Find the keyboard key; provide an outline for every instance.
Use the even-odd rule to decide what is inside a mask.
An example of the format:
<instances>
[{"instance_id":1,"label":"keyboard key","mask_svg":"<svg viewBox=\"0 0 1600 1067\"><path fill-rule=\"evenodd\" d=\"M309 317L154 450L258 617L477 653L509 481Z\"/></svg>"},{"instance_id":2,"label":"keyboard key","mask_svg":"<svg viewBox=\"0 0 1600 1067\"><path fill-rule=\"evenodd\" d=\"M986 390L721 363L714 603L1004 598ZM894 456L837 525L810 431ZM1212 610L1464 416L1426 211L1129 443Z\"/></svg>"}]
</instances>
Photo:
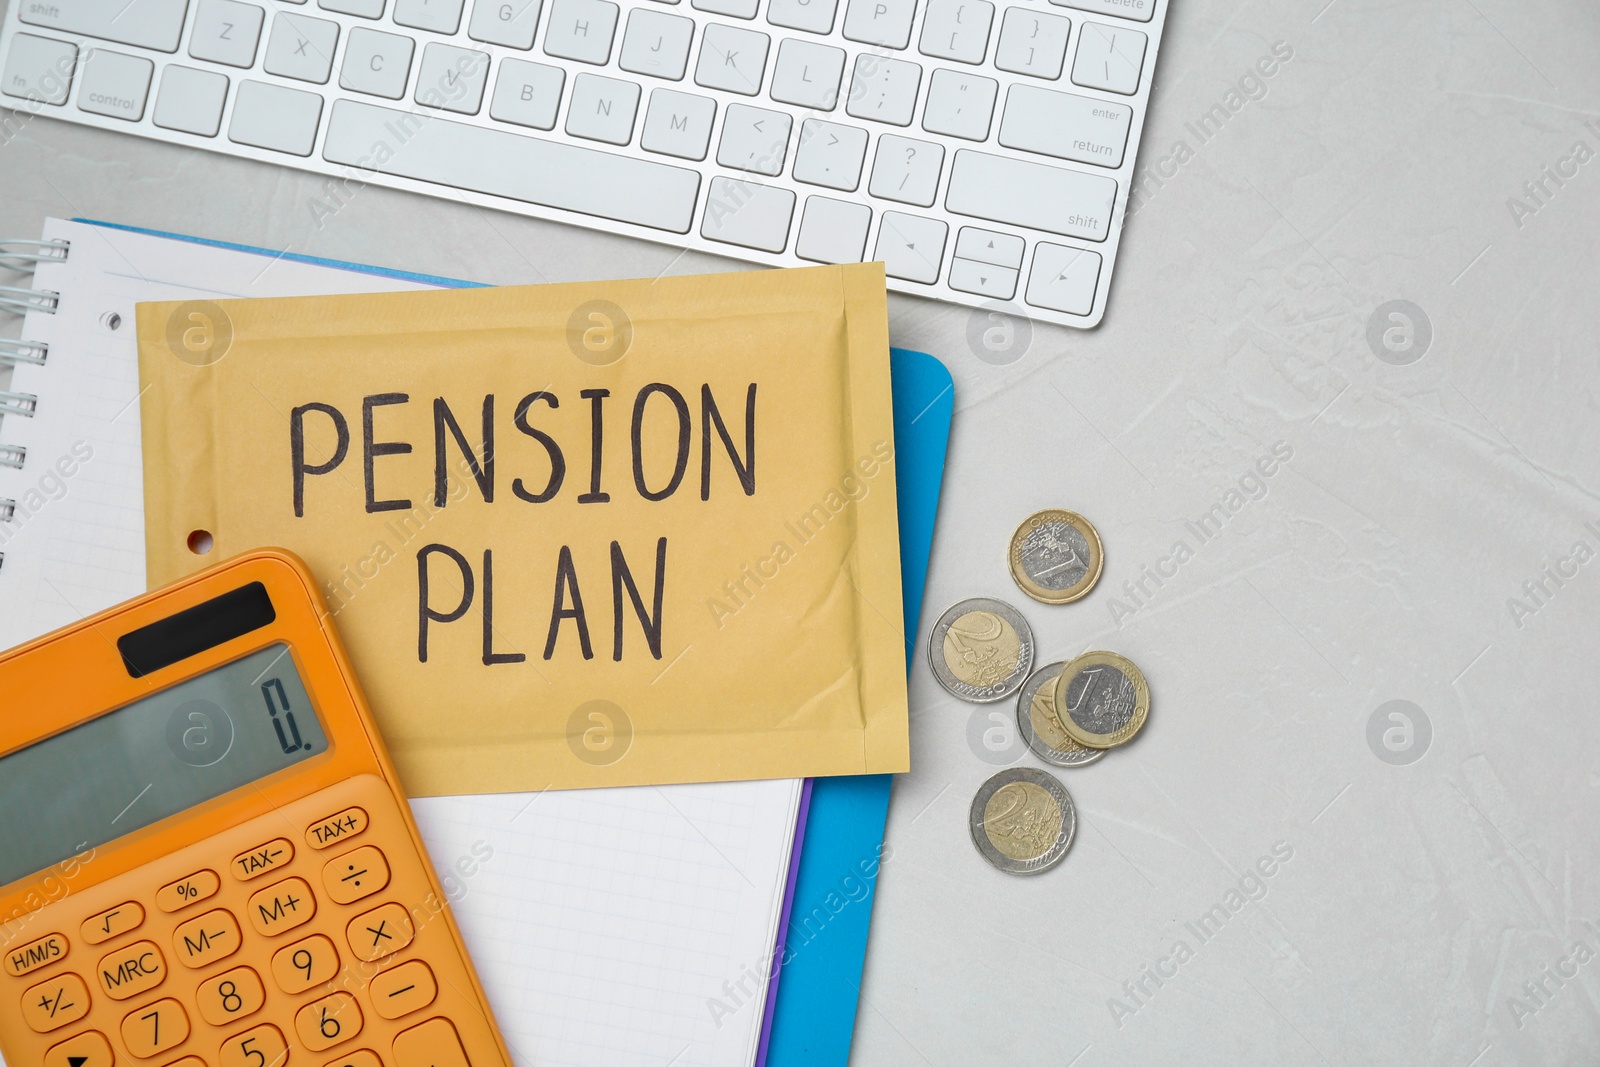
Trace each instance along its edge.
<instances>
[{"instance_id":1,"label":"keyboard key","mask_svg":"<svg viewBox=\"0 0 1600 1067\"><path fill-rule=\"evenodd\" d=\"M417 103L461 114L474 115L480 110L486 87L490 58L485 52L434 42L424 48L414 99Z\"/></svg>"},{"instance_id":2,"label":"keyboard key","mask_svg":"<svg viewBox=\"0 0 1600 1067\"><path fill-rule=\"evenodd\" d=\"M101 1032L89 1031L73 1037L49 1049L43 1059L44 1067L113 1067L115 1060L110 1044Z\"/></svg>"},{"instance_id":3,"label":"keyboard key","mask_svg":"<svg viewBox=\"0 0 1600 1067\"><path fill-rule=\"evenodd\" d=\"M609 59L619 8L608 0L554 0L543 47L545 54L603 66Z\"/></svg>"},{"instance_id":4,"label":"keyboard key","mask_svg":"<svg viewBox=\"0 0 1600 1067\"><path fill-rule=\"evenodd\" d=\"M350 921L346 931L347 941L352 952L362 961L371 962L402 950L410 944L415 934L410 916L406 909L397 903L386 903Z\"/></svg>"},{"instance_id":5,"label":"keyboard key","mask_svg":"<svg viewBox=\"0 0 1600 1067\"><path fill-rule=\"evenodd\" d=\"M964 149L956 152L945 202L947 209L959 214L1096 241L1107 238L1118 184L1111 178Z\"/></svg>"},{"instance_id":6,"label":"keyboard key","mask_svg":"<svg viewBox=\"0 0 1600 1067\"><path fill-rule=\"evenodd\" d=\"M949 286L955 290L1002 300L1009 300L1014 296L1019 272L1015 269L959 258L953 258L948 280Z\"/></svg>"},{"instance_id":7,"label":"keyboard key","mask_svg":"<svg viewBox=\"0 0 1600 1067\"><path fill-rule=\"evenodd\" d=\"M96 968L101 989L110 999L118 1001L125 1000L156 987L164 980L166 973L164 959L157 945L150 941L141 941L107 954L101 958Z\"/></svg>"},{"instance_id":8,"label":"keyboard key","mask_svg":"<svg viewBox=\"0 0 1600 1067\"><path fill-rule=\"evenodd\" d=\"M796 254L801 258L821 263L833 264L861 262L872 212L866 205L810 195L807 200L796 241Z\"/></svg>"},{"instance_id":9,"label":"keyboard key","mask_svg":"<svg viewBox=\"0 0 1600 1067\"><path fill-rule=\"evenodd\" d=\"M1112 15L1147 23L1153 16L1157 0L1049 0L1055 5L1068 7L1103 15Z\"/></svg>"},{"instance_id":10,"label":"keyboard key","mask_svg":"<svg viewBox=\"0 0 1600 1067\"><path fill-rule=\"evenodd\" d=\"M837 0L768 0L767 21L773 25L826 35L831 32L837 7Z\"/></svg>"},{"instance_id":11,"label":"keyboard key","mask_svg":"<svg viewBox=\"0 0 1600 1067\"><path fill-rule=\"evenodd\" d=\"M831 111L836 106L846 53L840 48L793 38L781 41L769 94L776 101L816 110Z\"/></svg>"},{"instance_id":12,"label":"keyboard key","mask_svg":"<svg viewBox=\"0 0 1600 1067\"><path fill-rule=\"evenodd\" d=\"M630 14L619 58L619 65L623 70L677 81L684 77L695 27L693 20L648 9L636 9Z\"/></svg>"},{"instance_id":13,"label":"keyboard key","mask_svg":"<svg viewBox=\"0 0 1600 1067\"><path fill-rule=\"evenodd\" d=\"M382 16L386 0L318 0L318 7L324 10L370 19L377 19Z\"/></svg>"},{"instance_id":14,"label":"keyboard key","mask_svg":"<svg viewBox=\"0 0 1600 1067\"><path fill-rule=\"evenodd\" d=\"M986 0L929 0L918 47L919 51L926 55L972 64L981 63L985 55L995 6Z\"/></svg>"},{"instance_id":15,"label":"keyboard key","mask_svg":"<svg viewBox=\"0 0 1600 1067\"><path fill-rule=\"evenodd\" d=\"M405 113L347 100L335 102L323 154L331 162L358 166L422 180L679 233L687 232L691 222L700 179L695 171L436 118L419 126ZM377 150L392 141L391 124L416 131L404 147L390 158Z\"/></svg>"},{"instance_id":16,"label":"keyboard key","mask_svg":"<svg viewBox=\"0 0 1600 1067\"><path fill-rule=\"evenodd\" d=\"M857 58L846 110L852 116L872 119L903 126L910 124L916 101L921 71L917 64L862 52Z\"/></svg>"},{"instance_id":17,"label":"keyboard key","mask_svg":"<svg viewBox=\"0 0 1600 1067\"><path fill-rule=\"evenodd\" d=\"M435 1018L401 1033L394 1039L393 1060L395 1067L471 1067L453 1025L445 1018Z\"/></svg>"},{"instance_id":18,"label":"keyboard key","mask_svg":"<svg viewBox=\"0 0 1600 1067\"><path fill-rule=\"evenodd\" d=\"M22 23L168 53L176 52L181 37L188 0L63 0L55 3L29 2L15 4L16 16Z\"/></svg>"},{"instance_id":19,"label":"keyboard key","mask_svg":"<svg viewBox=\"0 0 1600 1067\"><path fill-rule=\"evenodd\" d=\"M320 934L310 936L278 950L272 957L272 971L275 982L284 992L293 995L329 981L339 973L341 964L337 950L330 939Z\"/></svg>"},{"instance_id":20,"label":"keyboard key","mask_svg":"<svg viewBox=\"0 0 1600 1067\"><path fill-rule=\"evenodd\" d=\"M886 134L879 138L869 190L872 196L920 206L931 206L935 198L944 156L944 148L938 144Z\"/></svg>"},{"instance_id":21,"label":"keyboard key","mask_svg":"<svg viewBox=\"0 0 1600 1067\"><path fill-rule=\"evenodd\" d=\"M264 68L268 73L321 85L328 81L340 27L336 22L280 11L275 15L266 50Z\"/></svg>"},{"instance_id":22,"label":"keyboard key","mask_svg":"<svg viewBox=\"0 0 1600 1067\"><path fill-rule=\"evenodd\" d=\"M901 279L931 284L937 280L948 229L946 224L937 220L892 211L884 213L874 258L884 261L887 275Z\"/></svg>"},{"instance_id":23,"label":"keyboard key","mask_svg":"<svg viewBox=\"0 0 1600 1067\"><path fill-rule=\"evenodd\" d=\"M17 32L13 37L3 72L0 76L0 88L6 95L47 104L60 105L67 101L77 56L76 45Z\"/></svg>"},{"instance_id":24,"label":"keyboard key","mask_svg":"<svg viewBox=\"0 0 1600 1067\"><path fill-rule=\"evenodd\" d=\"M148 1058L175 1047L187 1039L190 1032L189 1020L181 1004L176 999L166 998L129 1013L122 1022L121 1031L124 1043L132 1055L139 1058Z\"/></svg>"},{"instance_id":25,"label":"keyboard key","mask_svg":"<svg viewBox=\"0 0 1600 1067\"><path fill-rule=\"evenodd\" d=\"M864 44L884 46L895 49L905 49L909 41L916 0L848 0L842 32L846 39Z\"/></svg>"},{"instance_id":26,"label":"keyboard key","mask_svg":"<svg viewBox=\"0 0 1600 1067\"><path fill-rule=\"evenodd\" d=\"M233 0L199 0L187 53L194 58L242 68L251 67L254 63L264 19L262 7Z\"/></svg>"},{"instance_id":27,"label":"keyboard key","mask_svg":"<svg viewBox=\"0 0 1600 1067\"><path fill-rule=\"evenodd\" d=\"M718 165L775 177L782 172L792 120L790 115L740 104L730 104L727 109L717 157Z\"/></svg>"},{"instance_id":28,"label":"keyboard key","mask_svg":"<svg viewBox=\"0 0 1600 1067\"><path fill-rule=\"evenodd\" d=\"M563 89L565 74L562 69L542 64L506 58L501 62L499 75L490 109L491 118L543 130L553 130Z\"/></svg>"},{"instance_id":29,"label":"keyboard key","mask_svg":"<svg viewBox=\"0 0 1600 1067\"><path fill-rule=\"evenodd\" d=\"M373 846L365 846L328 862L323 869L323 884L330 898L339 904L348 904L376 893L388 885L391 871L381 850Z\"/></svg>"},{"instance_id":30,"label":"keyboard key","mask_svg":"<svg viewBox=\"0 0 1600 1067\"><path fill-rule=\"evenodd\" d=\"M853 191L858 187L869 137L866 131L857 127L808 118L803 124L793 174L797 181L845 191Z\"/></svg>"},{"instance_id":31,"label":"keyboard key","mask_svg":"<svg viewBox=\"0 0 1600 1067\"><path fill-rule=\"evenodd\" d=\"M20 1003L24 1021L35 1033L48 1033L77 1021L87 1015L90 1005L89 991L82 978L75 974L66 973L34 986L23 992Z\"/></svg>"},{"instance_id":32,"label":"keyboard key","mask_svg":"<svg viewBox=\"0 0 1600 1067\"><path fill-rule=\"evenodd\" d=\"M1029 304L1069 314L1087 315L1092 310L1102 257L1094 252L1040 241L1035 248L1034 260L1025 298Z\"/></svg>"},{"instance_id":33,"label":"keyboard key","mask_svg":"<svg viewBox=\"0 0 1600 1067\"><path fill-rule=\"evenodd\" d=\"M283 1067L288 1058L288 1047L281 1031L271 1024L261 1024L224 1042L220 1049L219 1062L221 1067Z\"/></svg>"},{"instance_id":34,"label":"keyboard key","mask_svg":"<svg viewBox=\"0 0 1600 1067\"><path fill-rule=\"evenodd\" d=\"M356 1000L347 992L335 992L305 1006L295 1014L295 1028L302 1044L313 1052L322 1051L334 1045L357 1036L363 1028L364 1018Z\"/></svg>"},{"instance_id":35,"label":"keyboard key","mask_svg":"<svg viewBox=\"0 0 1600 1067\"><path fill-rule=\"evenodd\" d=\"M229 131L229 139L235 142L308 157L314 144L323 101L319 95L252 80L241 81L237 91Z\"/></svg>"},{"instance_id":36,"label":"keyboard key","mask_svg":"<svg viewBox=\"0 0 1600 1067\"><path fill-rule=\"evenodd\" d=\"M414 960L382 972L372 980L368 991L376 1011L383 1019L394 1020L431 1005L437 994L437 984L431 969L422 960Z\"/></svg>"},{"instance_id":37,"label":"keyboard key","mask_svg":"<svg viewBox=\"0 0 1600 1067\"><path fill-rule=\"evenodd\" d=\"M196 991L196 1000L201 1017L210 1025L219 1027L230 1026L237 1020L245 1018L261 1008L265 999L265 989L259 976L251 967L243 966L232 969L201 984Z\"/></svg>"},{"instance_id":38,"label":"keyboard key","mask_svg":"<svg viewBox=\"0 0 1600 1067\"><path fill-rule=\"evenodd\" d=\"M294 858L294 848L291 842L282 837L239 853L228 866L234 877L240 881L248 881L285 866Z\"/></svg>"},{"instance_id":39,"label":"keyboard key","mask_svg":"<svg viewBox=\"0 0 1600 1067\"><path fill-rule=\"evenodd\" d=\"M649 151L697 161L705 160L716 110L715 101L706 97L658 88L652 92L641 137L641 147Z\"/></svg>"},{"instance_id":40,"label":"keyboard key","mask_svg":"<svg viewBox=\"0 0 1600 1067\"><path fill-rule=\"evenodd\" d=\"M712 180L700 233L707 239L777 253L785 248L796 196L787 190L717 176Z\"/></svg>"},{"instance_id":41,"label":"keyboard key","mask_svg":"<svg viewBox=\"0 0 1600 1067\"><path fill-rule=\"evenodd\" d=\"M758 0L691 0L691 6L698 10L744 19L754 19L758 8Z\"/></svg>"},{"instance_id":42,"label":"keyboard key","mask_svg":"<svg viewBox=\"0 0 1600 1067\"><path fill-rule=\"evenodd\" d=\"M713 23L705 27L695 78L696 83L704 87L721 89L746 95L756 95L760 90L770 38L764 33Z\"/></svg>"},{"instance_id":43,"label":"keyboard key","mask_svg":"<svg viewBox=\"0 0 1600 1067\"><path fill-rule=\"evenodd\" d=\"M1121 166L1133 113L1127 106L1046 89L1035 85L1017 84L1009 90L998 137L1003 146L1114 168Z\"/></svg>"},{"instance_id":44,"label":"keyboard key","mask_svg":"<svg viewBox=\"0 0 1600 1067\"><path fill-rule=\"evenodd\" d=\"M152 61L92 47L86 52L77 104L81 110L133 122L141 119L147 102L150 83L154 70Z\"/></svg>"},{"instance_id":45,"label":"keyboard key","mask_svg":"<svg viewBox=\"0 0 1600 1067\"><path fill-rule=\"evenodd\" d=\"M70 951L70 945L66 937L58 933L51 933L19 947L5 950L4 963L6 972L13 977L20 977L39 969L56 963L66 958Z\"/></svg>"},{"instance_id":46,"label":"keyboard key","mask_svg":"<svg viewBox=\"0 0 1600 1067\"><path fill-rule=\"evenodd\" d=\"M986 140L991 122L998 85L994 80L971 73L941 68L933 72L922 121L923 128L931 132L977 141Z\"/></svg>"},{"instance_id":47,"label":"keyboard key","mask_svg":"<svg viewBox=\"0 0 1600 1067\"><path fill-rule=\"evenodd\" d=\"M569 135L617 145L626 145L630 142L641 91L637 83L581 72L574 78L574 90L565 128Z\"/></svg>"},{"instance_id":48,"label":"keyboard key","mask_svg":"<svg viewBox=\"0 0 1600 1067\"><path fill-rule=\"evenodd\" d=\"M191 968L202 968L231 955L239 949L242 940L238 923L231 913L223 909L217 909L179 925L174 932L173 943L178 960Z\"/></svg>"},{"instance_id":49,"label":"keyboard key","mask_svg":"<svg viewBox=\"0 0 1600 1067\"><path fill-rule=\"evenodd\" d=\"M1128 95L1137 93L1147 40L1145 33L1086 21L1081 28L1079 42L1073 65L1072 80L1077 85Z\"/></svg>"},{"instance_id":50,"label":"keyboard key","mask_svg":"<svg viewBox=\"0 0 1600 1067\"><path fill-rule=\"evenodd\" d=\"M392 20L399 25L449 35L455 34L459 28L462 11L463 0L395 0Z\"/></svg>"},{"instance_id":51,"label":"keyboard key","mask_svg":"<svg viewBox=\"0 0 1600 1067\"><path fill-rule=\"evenodd\" d=\"M974 227L962 227L959 232L954 255L959 258L1016 269L1022 266L1025 242L1022 237Z\"/></svg>"},{"instance_id":52,"label":"keyboard key","mask_svg":"<svg viewBox=\"0 0 1600 1067\"><path fill-rule=\"evenodd\" d=\"M91 945L99 944L138 928L144 922L145 912L143 907L135 902L129 901L84 920L80 927L80 933L85 943Z\"/></svg>"},{"instance_id":53,"label":"keyboard key","mask_svg":"<svg viewBox=\"0 0 1600 1067\"><path fill-rule=\"evenodd\" d=\"M468 26L468 35L475 40L507 46L526 51L531 49L541 9L540 0L475 0Z\"/></svg>"},{"instance_id":54,"label":"keyboard key","mask_svg":"<svg viewBox=\"0 0 1600 1067\"><path fill-rule=\"evenodd\" d=\"M339 84L345 89L397 100L404 94L415 44L411 38L357 26L350 30L340 72Z\"/></svg>"},{"instance_id":55,"label":"keyboard key","mask_svg":"<svg viewBox=\"0 0 1600 1067\"><path fill-rule=\"evenodd\" d=\"M213 896L220 888L221 883L217 874L210 870L203 870L163 886L155 895L156 906L165 913L173 913Z\"/></svg>"},{"instance_id":56,"label":"keyboard key","mask_svg":"<svg viewBox=\"0 0 1600 1067\"><path fill-rule=\"evenodd\" d=\"M218 133L229 84L227 77L218 73L175 65L164 66L152 121L159 127L213 138Z\"/></svg>"},{"instance_id":57,"label":"keyboard key","mask_svg":"<svg viewBox=\"0 0 1600 1067\"><path fill-rule=\"evenodd\" d=\"M313 849L322 850L331 845L362 833L369 826L369 817L361 807L349 807L308 827L305 837L307 842Z\"/></svg>"},{"instance_id":58,"label":"keyboard key","mask_svg":"<svg viewBox=\"0 0 1600 1067\"><path fill-rule=\"evenodd\" d=\"M1033 12L1025 8L1011 7L1006 10L993 64L1001 70L1052 80L1060 78L1070 29L1070 20L1064 17Z\"/></svg>"},{"instance_id":59,"label":"keyboard key","mask_svg":"<svg viewBox=\"0 0 1600 1067\"><path fill-rule=\"evenodd\" d=\"M301 878L291 877L258 891L249 898L246 909L251 924L259 935L276 936L305 923L315 915L316 901L308 884Z\"/></svg>"}]
</instances>

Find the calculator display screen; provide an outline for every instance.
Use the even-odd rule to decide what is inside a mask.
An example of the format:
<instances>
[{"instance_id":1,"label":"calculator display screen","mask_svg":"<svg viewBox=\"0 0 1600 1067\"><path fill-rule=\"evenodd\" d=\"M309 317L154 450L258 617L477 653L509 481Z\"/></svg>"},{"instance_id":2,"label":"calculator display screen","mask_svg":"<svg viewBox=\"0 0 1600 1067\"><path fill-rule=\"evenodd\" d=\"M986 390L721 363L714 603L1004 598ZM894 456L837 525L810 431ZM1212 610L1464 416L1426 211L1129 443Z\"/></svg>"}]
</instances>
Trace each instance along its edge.
<instances>
[{"instance_id":1,"label":"calculator display screen","mask_svg":"<svg viewBox=\"0 0 1600 1067\"><path fill-rule=\"evenodd\" d=\"M190 679L0 759L0 886L22 878L326 751L329 744L287 647L281 643Z\"/></svg>"}]
</instances>

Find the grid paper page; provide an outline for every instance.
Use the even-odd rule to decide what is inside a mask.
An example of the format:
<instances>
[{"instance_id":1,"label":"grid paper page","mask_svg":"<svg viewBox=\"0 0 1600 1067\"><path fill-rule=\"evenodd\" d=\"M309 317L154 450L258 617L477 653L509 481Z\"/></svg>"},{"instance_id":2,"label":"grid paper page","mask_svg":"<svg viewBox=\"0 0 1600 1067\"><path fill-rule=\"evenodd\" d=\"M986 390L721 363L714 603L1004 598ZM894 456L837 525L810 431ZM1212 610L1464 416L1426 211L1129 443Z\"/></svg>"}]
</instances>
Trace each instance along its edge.
<instances>
[{"instance_id":1,"label":"grid paper page","mask_svg":"<svg viewBox=\"0 0 1600 1067\"><path fill-rule=\"evenodd\" d=\"M765 1002L764 970L776 939L801 790L798 780L420 799L412 805L516 1063L624 1067L634 1064L743 1067L754 1061ZM0 524L0 647L9 647L145 591L143 506L134 304L150 300L368 292L424 288L421 283L51 219L44 236L73 242L67 262L40 266L32 285L62 293L57 315L30 314L22 336L51 344L47 366L19 366L11 388L39 395L38 416L0 421L0 442L26 445L29 457L23 471L0 470L0 497L18 500L18 521Z\"/></svg>"}]
</instances>

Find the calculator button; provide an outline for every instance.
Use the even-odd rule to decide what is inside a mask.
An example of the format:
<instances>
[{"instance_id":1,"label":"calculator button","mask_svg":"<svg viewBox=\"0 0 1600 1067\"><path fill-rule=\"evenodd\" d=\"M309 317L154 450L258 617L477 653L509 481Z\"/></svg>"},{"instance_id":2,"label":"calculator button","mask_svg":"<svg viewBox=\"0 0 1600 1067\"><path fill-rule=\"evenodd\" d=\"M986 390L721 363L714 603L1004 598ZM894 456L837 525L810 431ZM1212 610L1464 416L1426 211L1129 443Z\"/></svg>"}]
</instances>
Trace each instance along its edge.
<instances>
[{"instance_id":1,"label":"calculator button","mask_svg":"<svg viewBox=\"0 0 1600 1067\"><path fill-rule=\"evenodd\" d=\"M241 942L240 928L234 916L224 909L217 909L179 925L174 934L173 941L175 952L179 960L190 968L202 968L231 955L239 949Z\"/></svg>"},{"instance_id":2,"label":"calculator button","mask_svg":"<svg viewBox=\"0 0 1600 1067\"><path fill-rule=\"evenodd\" d=\"M442 1018L435 1018L401 1033L394 1040L394 1062L397 1067L471 1067L454 1028L449 1021Z\"/></svg>"},{"instance_id":3,"label":"calculator button","mask_svg":"<svg viewBox=\"0 0 1600 1067\"><path fill-rule=\"evenodd\" d=\"M288 1059L288 1047L280 1030L269 1024L262 1024L223 1043L219 1055L220 1067L279 1067Z\"/></svg>"},{"instance_id":4,"label":"calculator button","mask_svg":"<svg viewBox=\"0 0 1600 1067\"><path fill-rule=\"evenodd\" d=\"M340 961L336 948L329 938L321 935L314 935L280 949L272 958L272 971L277 984L285 993L296 994L332 980L340 971Z\"/></svg>"},{"instance_id":5,"label":"calculator button","mask_svg":"<svg viewBox=\"0 0 1600 1067\"><path fill-rule=\"evenodd\" d=\"M259 934L273 936L302 925L315 915L316 903L308 884L300 878L289 878L259 891L250 897L247 910L250 921Z\"/></svg>"},{"instance_id":6,"label":"calculator button","mask_svg":"<svg viewBox=\"0 0 1600 1067\"><path fill-rule=\"evenodd\" d=\"M130 901L85 920L81 927L81 934L86 944L97 945L135 929L141 925L145 916L144 907Z\"/></svg>"},{"instance_id":7,"label":"calculator button","mask_svg":"<svg viewBox=\"0 0 1600 1067\"><path fill-rule=\"evenodd\" d=\"M175 912L214 895L220 889L220 880L214 871L203 870L164 886L156 893L155 901L158 908L165 913Z\"/></svg>"},{"instance_id":8,"label":"calculator button","mask_svg":"<svg viewBox=\"0 0 1600 1067\"><path fill-rule=\"evenodd\" d=\"M366 846L332 860L323 869L323 881L329 897L339 904L349 904L384 889L390 881L390 871L383 853L376 847Z\"/></svg>"},{"instance_id":9,"label":"calculator button","mask_svg":"<svg viewBox=\"0 0 1600 1067\"><path fill-rule=\"evenodd\" d=\"M187 1056L179 1060L165 1065L165 1067L209 1067L203 1060L194 1056Z\"/></svg>"},{"instance_id":10,"label":"calculator button","mask_svg":"<svg viewBox=\"0 0 1600 1067\"><path fill-rule=\"evenodd\" d=\"M19 948L7 952L5 958L5 969L11 976L20 977L40 968L53 964L66 957L71 946L63 935L52 933Z\"/></svg>"},{"instance_id":11,"label":"calculator button","mask_svg":"<svg viewBox=\"0 0 1600 1067\"><path fill-rule=\"evenodd\" d=\"M324 1050L360 1034L364 1020L358 1004L349 993L337 992L303 1007L296 1015L295 1022L297 1033L303 1045L313 1052Z\"/></svg>"},{"instance_id":12,"label":"calculator button","mask_svg":"<svg viewBox=\"0 0 1600 1067\"><path fill-rule=\"evenodd\" d=\"M74 1022L86 1015L90 1006L89 991L79 975L67 973L31 987L22 997L21 1005L24 1018L28 1026L37 1033L48 1033Z\"/></svg>"},{"instance_id":13,"label":"calculator button","mask_svg":"<svg viewBox=\"0 0 1600 1067\"><path fill-rule=\"evenodd\" d=\"M370 995L376 1012L385 1019L392 1020L428 1006L436 998L437 986L432 970L422 960L414 960L380 973L370 984Z\"/></svg>"},{"instance_id":14,"label":"calculator button","mask_svg":"<svg viewBox=\"0 0 1600 1067\"><path fill-rule=\"evenodd\" d=\"M113 1000L122 1001L160 985L166 975L164 959L158 946L152 941L140 941L102 957L98 966L99 979L105 994Z\"/></svg>"},{"instance_id":15,"label":"calculator button","mask_svg":"<svg viewBox=\"0 0 1600 1067\"><path fill-rule=\"evenodd\" d=\"M124 1044L133 1055L139 1058L148 1058L175 1047L187 1039L190 1032L190 1026L186 1013L178 1001L168 998L131 1012L124 1018L121 1029Z\"/></svg>"},{"instance_id":16,"label":"calculator button","mask_svg":"<svg viewBox=\"0 0 1600 1067\"><path fill-rule=\"evenodd\" d=\"M100 1032L88 1031L58 1044L47 1051L43 1058L43 1067L113 1067L114 1057L110 1043Z\"/></svg>"},{"instance_id":17,"label":"calculator button","mask_svg":"<svg viewBox=\"0 0 1600 1067\"><path fill-rule=\"evenodd\" d=\"M261 1008L265 998L264 986L258 974L250 967L237 967L200 984L196 994L200 1015L211 1026L225 1026L248 1016Z\"/></svg>"},{"instance_id":18,"label":"calculator button","mask_svg":"<svg viewBox=\"0 0 1600 1067\"><path fill-rule=\"evenodd\" d=\"M248 881L285 866L294 858L293 844L285 838L279 838L240 853L233 858L230 868L235 877L241 881Z\"/></svg>"},{"instance_id":19,"label":"calculator button","mask_svg":"<svg viewBox=\"0 0 1600 1067\"><path fill-rule=\"evenodd\" d=\"M363 961L373 961L400 950L410 944L414 933L409 913L399 904L389 902L350 921L347 927L347 939L352 952Z\"/></svg>"},{"instance_id":20,"label":"calculator button","mask_svg":"<svg viewBox=\"0 0 1600 1067\"><path fill-rule=\"evenodd\" d=\"M338 841L361 834L367 827L369 820L366 812L359 807L351 807L318 822L309 827L306 833L306 839L312 848L319 850L326 848Z\"/></svg>"},{"instance_id":21,"label":"calculator button","mask_svg":"<svg viewBox=\"0 0 1600 1067\"><path fill-rule=\"evenodd\" d=\"M383 1067L382 1062L375 1053L367 1049L362 1049L345 1055L325 1065L325 1067Z\"/></svg>"}]
</instances>

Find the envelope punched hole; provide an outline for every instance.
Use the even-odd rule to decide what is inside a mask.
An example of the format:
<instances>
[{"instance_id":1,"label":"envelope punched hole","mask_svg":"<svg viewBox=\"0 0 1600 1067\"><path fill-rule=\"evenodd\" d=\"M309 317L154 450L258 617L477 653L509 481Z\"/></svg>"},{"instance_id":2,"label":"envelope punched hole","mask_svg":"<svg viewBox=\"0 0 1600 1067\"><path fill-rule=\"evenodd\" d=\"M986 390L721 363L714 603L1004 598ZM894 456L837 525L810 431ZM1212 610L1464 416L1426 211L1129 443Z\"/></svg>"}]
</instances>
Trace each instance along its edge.
<instances>
[{"instance_id":1,"label":"envelope punched hole","mask_svg":"<svg viewBox=\"0 0 1600 1067\"><path fill-rule=\"evenodd\" d=\"M213 534L206 530L194 530L187 536L187 546L191 553L202 556L211 552L214 544Z\"/></svg>"}]
</instances>

